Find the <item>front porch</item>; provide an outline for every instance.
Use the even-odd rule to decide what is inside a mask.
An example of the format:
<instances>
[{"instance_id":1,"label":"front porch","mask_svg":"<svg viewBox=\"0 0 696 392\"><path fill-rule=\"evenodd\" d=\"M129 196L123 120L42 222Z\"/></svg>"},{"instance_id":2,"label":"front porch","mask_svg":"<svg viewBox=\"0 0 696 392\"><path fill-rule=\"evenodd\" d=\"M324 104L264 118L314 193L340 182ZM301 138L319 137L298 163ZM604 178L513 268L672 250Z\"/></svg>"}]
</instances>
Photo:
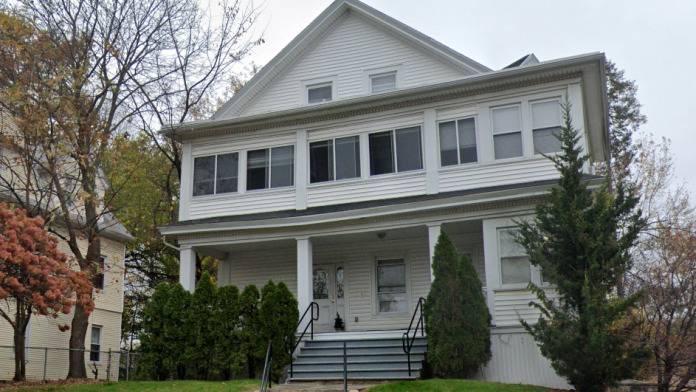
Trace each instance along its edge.
<instances>
[{"instance_id":1,"label":"front porch","mask_svg":"<svg viewBox=\"0 0 696 392\"><path fill-rule=\"evenodd\" d=\"M427 297L431 282L431 254L441 230L445 230L458 248L459 252L470 256L482 281L485 283L482 220L465 221L394 228L340 234L311 236L249 243L225 244L196 248L196 252L213 255L219 259L218 285L235 285L241 289L252 284L260 288L270 280L285 283L298 299L300 314L313 301L319 303L319 319L315 324L315 332L334 332L334 321L338 314L344 322L346 332L367 331L396 331L406 329L419 297Z\"/></svg>"}]
</instances>

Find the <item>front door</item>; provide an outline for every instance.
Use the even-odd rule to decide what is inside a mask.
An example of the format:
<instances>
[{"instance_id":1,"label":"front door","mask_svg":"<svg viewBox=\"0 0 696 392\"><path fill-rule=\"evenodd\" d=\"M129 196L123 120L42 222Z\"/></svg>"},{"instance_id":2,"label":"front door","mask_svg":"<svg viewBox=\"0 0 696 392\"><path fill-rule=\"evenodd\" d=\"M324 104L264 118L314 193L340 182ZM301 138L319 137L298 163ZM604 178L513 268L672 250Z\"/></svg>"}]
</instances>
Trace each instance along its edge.
<instances>
[{"instance_id":1,"label":"front door","mask_svg":"<svg viewBox=\"0 0 696 392\"><path fill-rule=\"evenodd\" d=\"M345 323L345 303L344 280L344 269L342 265L338 264L322 264L314 266L313 275L313 299L319 306L319 316L316 329L320 331L333 331L335 319L338 313Z\"/></svg>"}]
</instances>

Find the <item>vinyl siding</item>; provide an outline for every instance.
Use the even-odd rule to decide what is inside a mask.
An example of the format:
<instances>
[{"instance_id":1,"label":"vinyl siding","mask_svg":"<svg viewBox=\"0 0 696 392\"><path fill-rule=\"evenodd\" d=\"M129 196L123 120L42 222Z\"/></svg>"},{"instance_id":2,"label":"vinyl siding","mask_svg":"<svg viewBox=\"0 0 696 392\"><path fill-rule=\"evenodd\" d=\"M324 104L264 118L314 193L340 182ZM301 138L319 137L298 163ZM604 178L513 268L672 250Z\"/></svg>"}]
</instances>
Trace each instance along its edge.
<instances>
[{"instance_id":1,"label":"vinyl siding","mask_svg":"<svg viewBox=\"0 0 696 392\"><path fill-rule=\"evenodd\" d=\"M530 182L557 178L558 174L552 162L545 158L526 159L511 162L480 165L464 165L457 167L441 169L439 175L439 191L444 192L495 186L525 182Z\"/></svg>"},{"instance_id":2,"label":"vinyl siding","mask_svg":"<svg viewBox=\"0 0 696 392\"><path fill-rule=\"evenodd\" d=\"M520 330L507 331L507 329L493 328L491 339L491 347L492 355L491 359L482 370L478 377L488 381L519 384L536 385L566 390L570 388L566 380L557 375L549 362L541 353L533 338L525 332Z\"/></svg>"},{"instance_id":3,"label":"vinyl siding","mask_svg":"<svg viewBox=\"0 0 696 392\"><path fill-rule=\"evenodd\" d=\"M368 94L368 70L397 66L397 80L398 88L406 88L452 80L467 76L466 72L444 63L359 16L349 12L338 19L315 45L306 49L304 53L277 76L255 97L245 104L236 115L249 115L286 109L297 107L304 104L304 82L320 78L332 78L334 82L333 94L335 100L359 96Z\"/></svg>"}]
</instances>

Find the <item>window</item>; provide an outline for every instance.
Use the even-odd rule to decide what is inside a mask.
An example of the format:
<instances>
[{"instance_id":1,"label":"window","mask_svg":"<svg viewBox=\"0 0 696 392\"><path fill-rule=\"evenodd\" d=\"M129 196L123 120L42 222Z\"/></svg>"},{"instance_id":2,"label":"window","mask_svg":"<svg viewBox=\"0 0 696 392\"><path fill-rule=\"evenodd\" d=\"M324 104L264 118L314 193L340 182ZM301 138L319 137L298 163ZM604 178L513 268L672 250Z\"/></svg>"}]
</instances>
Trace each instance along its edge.
<instances>
[{"instance_id":1,"label":"window","mask_svg":"<svg viewBox=\"0 0 696 392\"><path fill-rule=\"evenodd\" d=\"M96 267L92 281L93 287L96 289L104 289L104 275L105 261L105 257L101 256Z\"/></svg>"},{"instance_id":2,"label":"window","mask_svg":"<svg viewBox=\"0 0 696 392\"><path fill-rule=\"evenodd\" d=\"M515 240L519 230L515 228L498 229L499 251L501 270L501 284L525 284L531 282L531 266L527 255L524 248Z\"/></svg>"},{"instance_id":3,"label":"window","mask_svg":"<svg viewBox=\"0 0 696 392\"><path fill-rule=\"evenodd\" d=\"M421 131L420 126L412 127L383 132L374 133L369 135L370 167L370 174L374 175L422 169L422 160Z\"/></svg>"},{"instance_id":4,"label":"window","mask_svg":"<svg viewBox=\"0 0 696 392\"><path fill-rule=\"evenodd\" d=\"M370 88L372 93L378 93L395 90L396 88L396 71L382 73L370 75Z\"/></svg>"},{"instance_id":5,"label":"window","mask_svg":"<svg viewBox=\"0 0 696 392\"><path fill-rule=\"evenodd\" d=\"M294 182L294 146L284 146L267 149L249 151L247 154L247 190L252 190L281 187L292 186Z\"/></svg>"},{"instance_id":6,"label":"window","mask_svg":"<svg viewBox=\"0 0 696 392\"><path fill-rule=\"evenodd\" d=\"M475 118L467 118L454 121L450 121L439 123L440 151L441 165L444 166L475 162L477 161L476 135L475 128Z\"/></svg>"},{"instance_id":7,"label":"window","mask_svg":"<svg viewBox=\"0 0 696 392\"><path fill-rule=\"evenodd\" d=\"M331 82L327 83L324 83L307 86L307 103L311 104L327 102L332 100L332 83Z\"/></svg>"},{"instance_id":8,"label":"window","mask_svg":"<svg viewBox=\"0 0 696 392\"><path fill-rule=\"evenodd\" d=\"M222 154L194 158L194 176L193 195L195 196L235 192L237 192L238 170L238 153Z\"/></svg>"},{"instance_id":9,"label":"window","mask_svg":"<svg viewBox=\"0 0 696 392\"><path fill-rule=\"evenodd\" d=\"M502 159L522 156L523 152L522 145L522 138L520 112L519 106L507 106L509 107L496 108L492 110L492 120L494 144L494 149L495 159Z\"/></svg>"},{"instance_id":10,"label":"window","mask_svg":"<svg viewBox=\"0 0 696 392\"><path fill-rule=\"evenodd\" d=\"M550 154L561 150L561 144L559 138L560 136L561 124L560 103L557 99L550 101L531 103L532 113L532 128L534 148L535 154Z\"/></svg>"},{"instance_id":11,"label":"window","mask_svg":"<svg viewBox=\"0 0 696 392\"><path fill-rule=\"evenodd\" d=\"M350 137L338 138L331 140L321 141L310 143L310 182L313 183L360 177L360 167L359 136L352 136Z\"/></svg>"},{"instance_id":12,"label":"window","mask_svg":"<svg viewBox=\"0 0 696 392\"><path fill-rule=\"evenodd\" d=\"M379 308L379 312L389 313L396 312L406 312L408 308L407 304L406 275L406 269L404 260L398 259L393 260L379 260L377 263L377 293Z\"/></svg>"},{"instance_id":13,"label":"window","mask_svg":"<svg viewBox=\"0 0 696 392\"><path fill-rule=\"evenodd\" d=\"M89 360L95 362L100 362L100 345L101 339L102 327L97 325L92 325L91 330L91 340L90 349Z\"/></svg>"}]
</instances>

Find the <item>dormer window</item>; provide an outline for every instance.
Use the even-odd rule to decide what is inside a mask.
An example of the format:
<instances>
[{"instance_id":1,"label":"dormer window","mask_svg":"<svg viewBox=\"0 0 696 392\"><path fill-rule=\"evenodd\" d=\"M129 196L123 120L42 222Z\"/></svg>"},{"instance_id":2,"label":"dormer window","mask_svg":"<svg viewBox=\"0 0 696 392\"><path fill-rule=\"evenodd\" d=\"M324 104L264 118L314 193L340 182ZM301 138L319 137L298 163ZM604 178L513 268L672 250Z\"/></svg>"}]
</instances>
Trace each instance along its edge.
<instances>
[{"instance_id":1,"label":"dormer window","mask_svg":"<svg viewBox=\"0 0 696 392\"><path fill-rule=\"evenodd\" d=\"M370 85L371 93L380 93L395 90L396 88L396 71L390 71L392 72L379 73L370 75Z\"/></svg>"},{"instance_id":2,"label":"dormer window","mask_svg":"<svg viewBox=\"0 0 696 392\"><path fill-rule=\"evenodd\" d=\"M319 103L332 101L333 87L331 81L326 83L321 83L307 86L307 100L308 104L315 104Z\"/></svg>"}]
</instances>

